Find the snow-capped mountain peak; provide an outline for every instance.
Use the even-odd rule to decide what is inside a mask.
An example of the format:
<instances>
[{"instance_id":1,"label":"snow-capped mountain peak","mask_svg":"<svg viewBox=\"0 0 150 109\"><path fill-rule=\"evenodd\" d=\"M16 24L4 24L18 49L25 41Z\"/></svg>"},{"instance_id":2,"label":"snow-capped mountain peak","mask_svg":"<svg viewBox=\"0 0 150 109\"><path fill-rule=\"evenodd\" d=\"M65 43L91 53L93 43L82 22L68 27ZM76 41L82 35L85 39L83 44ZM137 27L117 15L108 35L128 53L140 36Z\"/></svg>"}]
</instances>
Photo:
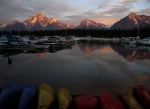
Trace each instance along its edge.
<instances>
[{"instance_id":1,"label":"snow-capped mountain peak","mask_svg":"<svg viewBox=\"0 0 150 109\"><path fill-rule=\"evenodd\" d=\"M77 29L105 29L106 28L104 24L98 23L94 22L96 21L86 19L82 21L78 27L77 25Z\"/></svg>"},{"instance_id":2,"label":"snow-capped mountain peak","mask_svg":"<svg viewBox=\"0 0 150 109\"><path fill-rule=\"evenodd\" d=\"M131 13L127 16L132 19L138 16L136 13Z\"/></svg>"},{"instance_id":3,"label":"snow-capped mountain peak","mask_svg":"<svg viewBox=\"0 0 150 109\"><path fill-rule=\"evenodd\" d=\"M27 30L54 30L57 29L55 30L60 29L73 29L73 27L69 27L65 24L61 23L61 22L54 18L49 18L45 15L41 13L38 13L34 16L29 17L25 22L24 20L24 25L26 26Z\"/></svg>"},{"instance_id":4,"label":"snow-capped mountain peak","mask_svg":"<svg viewBox=\"0 0 150 109\"><path fill-rule=\"evenodd\" d=\"M37 13L35 16L35 18L37 18L39 20L43 20L47 18L46 15L45 15L41 13Z\"/></svg>"},{"instance_id":5,"label":"snow-capped mountain peak","mask_svg":"<svg viewBox=\"0 0 150 109\"><path fill-rule=\"evenodd\" d=\"M8 24L13 25L19 22L18 20L14 20Z\"/></svg>"},{"instance_id":6,"label":"snow-capped mountain peak","mask_svg":"<svg viewBox=\"0 0 150 109\"><path fill-rule=\"evenodd\" d=\"M53 22L58 22L58 20L54 18L49 18L48 21L50 24L55 23Z\"/></svg>"},{"instance_id":7,"label":"snow-capped mountain peak","mask_svg":"<svg viewBox=\"0 0 150 109\"><path fill-rule=\"evenodd\" d=\"M88 25L86 26L94 25L97 23L91 20L86 19L82 21L81 24Z\"/></svg>"},{"instance_id":8,"label":"snow-capped mountain peak","mask_svg":"<svg viewBox=\"0 0 150 109\"><path fill-rule=\"evenodd\" d=\"M3 28L7 25L5 23L0 22L0 28Z\"/></svg>"},{"instance_id":9,"label":"snow-capped mountain peak","mask_svg":"<svg viewBox=\"0 0 150 109\"><path fill-rule=\"evenodd\" d=\"M137 28L139 27L137 26L142 27L150 26L150 16L142 15L138 15L134 13L130 13L130 14L119 21L112 25L111 29L130 29Z\"/></svg>"}]
</instances>

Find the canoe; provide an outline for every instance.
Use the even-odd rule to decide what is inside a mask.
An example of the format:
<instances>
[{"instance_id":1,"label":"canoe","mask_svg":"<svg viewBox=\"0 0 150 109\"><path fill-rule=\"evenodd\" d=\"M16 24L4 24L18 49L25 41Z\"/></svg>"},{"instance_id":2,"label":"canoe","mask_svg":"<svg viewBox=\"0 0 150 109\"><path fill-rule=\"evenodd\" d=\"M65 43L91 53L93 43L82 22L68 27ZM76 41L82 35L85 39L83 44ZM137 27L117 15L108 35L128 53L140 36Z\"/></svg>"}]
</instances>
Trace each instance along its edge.
<instances>
[{"instance_id":1,"label":"canoe","mask_svg":"<svg viewBox=\"0 0 150 109\"><path fill-rule=\"evenodd\" d=\"M150 89L147 89L149 94L150 94Z\"/></svg>"},{"instance_id":2,"label":"canoe","mask_svg":"<svg viewBox=\"0 0 150 109\"><path fill-rule=\"evenodd\" d=\"M59 104L57 105L59 105L58 109L69 109L72 103L72 98L70 94L66 89L62 88L60 88L57 93L58 102Z\"/></svg>"},{"instance_id":3,"label":"canoe","mask_svg":"<svg viewBox=\"0 0 150 109\"><path fill-rule=\"evenodd\" d=\"M53 105L55 99L55 95L53 89L48 85L44 83L42 84L40 84L38 91L38 109L47 109L52 105Z\"/></svg>"},{"instance_id":4,"label":"canoe","mask_svg":"<svg viewBox=\"0 0 150 109\"><path fill-rule=\"evenodd\" d=\"M125 90L122 94L122 99L130 109L143 109L140 104L139 104L131 93L132 92L126 91Z\"/></svg>"},{"instance_id":5,"label":"canoe","mask_svg":"<svg viewBox=\"0 0 150 109\"><path fill-rule=\"evenodd\" d=\"M102 109L125 109L124 106L120 100L112 95L108 93L104 93L99 95L99 99Z\"/></svg>"},{"instance_id":6,"label":"canoe","mask_svg":"<svg viewBox=\"0 0 150 109\"><path fill-rule=\"evenodd\" d=\"M37 86L33 85L26 85L25 88L24 88L20 98L20 100L18 105L18 109L26 109L29 103L36 94L37 90Z\"/></svg>"},{"instance_id":7,"label":"canoe","mask_svg":"<svg viewBox=\"0 0 150 109\"><path fill-rule=\"evenodd\" d=\"M75 98L75 105L76 109L98 109L98 99L96 97L90 96L79 96Z\"/></svg>"},{"instance_id":8,"label":"canoe","mask_svg":"<svg viewBox=\"0 0 150 109\"><path fill-rule=\"evenodd\" d=\"M135 95L138 99L143 105L146 109L150 109L150 95L148 91L148 90L141 86L135 86L133 89L133 91Z\"/></svg>"},{"instance_id":9,"label":"canoe","mask_svg":"<svg viewBox=\"0 0 150 109\"><path fill-rule=\"evenodd\" d=\"M17 109L20 98L22 90L22 88L19 84L19 86L17 86L12 94L8 97L5 107L5 109Z\"/></svg>"},{"instance_id":10,"label":"canoe","mask_svg":"<svg viewBox=\"0 0 150 109\"><path fill-rule=\"evenodd\" d=\"M20 90L21 92L20 85L18 84L11 83L7 85L1 90L0 97L0 109L7 108L5 107L14 106L17 102L18 104L17 99L18 101L17 97L19 96L17 96L19 92ZM15 98L15 102L13 99ZM13 104L12 102L13 101Z\"/></svg>"}]
</instances>

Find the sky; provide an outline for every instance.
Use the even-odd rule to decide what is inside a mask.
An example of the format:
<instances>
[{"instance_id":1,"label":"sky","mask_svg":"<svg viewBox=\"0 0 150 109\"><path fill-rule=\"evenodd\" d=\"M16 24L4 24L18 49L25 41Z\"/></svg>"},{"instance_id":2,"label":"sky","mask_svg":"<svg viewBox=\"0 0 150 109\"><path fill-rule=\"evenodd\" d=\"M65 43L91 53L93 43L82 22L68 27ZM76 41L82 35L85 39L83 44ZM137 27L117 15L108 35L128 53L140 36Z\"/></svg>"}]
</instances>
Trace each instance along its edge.
<instances>
[{"instance_id":1,"label":"sky","mask_svg":"<svg viewBox=\"0 0 150 109\"><path fill-rule=\"evenodd\" d=\"M75 26L79 25L82 20L87 19L93 20L98 23L102 23L106 25L111 25L123 18L132 12L136 13L137 14L142 15L142 14L150 16L150 0L0 0L0 22L6 23L6 24L14 20L24 21L25 20L30 16L34 16L39 12L43 13L44 14L49 18L55 18L60 21L64 23L70 24Z\"/></svg>"}]
</instances>

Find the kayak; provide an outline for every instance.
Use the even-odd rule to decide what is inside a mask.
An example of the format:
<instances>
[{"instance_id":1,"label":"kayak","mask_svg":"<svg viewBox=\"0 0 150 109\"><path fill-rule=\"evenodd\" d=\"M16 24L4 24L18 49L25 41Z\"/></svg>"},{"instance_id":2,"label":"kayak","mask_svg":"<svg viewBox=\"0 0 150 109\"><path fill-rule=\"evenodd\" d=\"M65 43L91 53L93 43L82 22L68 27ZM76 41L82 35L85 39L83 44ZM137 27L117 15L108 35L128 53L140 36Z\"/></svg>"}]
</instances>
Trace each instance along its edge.
<instances>
[{"instance_id":1,"label":"kayak","mask_svg":"<svg viewBox=\"0 0 150 109\"><path fill-rule=\"evenodd\" d=\"M0 109L5 108L9 106L13 106L12 105L14 106L14 104L16 104L19 91L21 91L20 86L19 84L17 84L11 83L7 85L1 90L0 97ZM13 99L15 98L15 102ZM13 104L12 102L13 101Z\"/></svg>"},{"instance_id":2,"label":"kayak","mask_svg":"<svg viewBox=\"0 0 150 109\"><path fill-rule=\"evenodd\" d=\"M47 109L52 105L53 105L55 99L55 95L53 90L49 85L42 83L44 84L40 84L38 91L38 109Z\"/></svg>"},{"instance_id":3,"label":"kayak","mask_svg":"<svg viewBox=\"0 0 150 109\"><path fill-rule=\"evenodd\" d=\"M124 106L120 100L112 95L108 93L104 93L99 95L99 99L102 109L125 109Z\"/></svg>"},{"instance_id":4,"label":"kayak","mask_svg":"<svg viewBox=\"0 0 150 109\"><path fill-rule=\"evenodd\" d=\"M145 108L150 109L150 95L148 91L148 90L141 86L135 86L133 89L134 94L137 96L138 100L142 103Z\"/></svg>"},{"instance_id":5,"label":"kayak","mask_svg":"<svg viewBox=\"0 0 150 109\"><path fill-rule=\"evenodd\" d=\"M98 99L96 97L90 96L79 96L75 98L75 105L76 109L98 109Z\"/></svg>"},{"instance_id":6,"label":"kayak","mask_svg":"<svg viewBox=\"0 0 150 109\"><path fill-rule=\"evenodd\" d=\"M57 96L59 105L59 109L66 109L70 108L70 107L72 103L72 98L69 92L65 89L64 88L60 88L57 93Z\"/></svg>"},{"instance_id":7,"label":"kayak","mask_svg":"<svg viewBox=\"0 0 150 109\"><path fill-rule=\"evenodd\" d=\"M126 91L125 90L122 94L122 98L123 100L130 109L143 109L140 104L139 104L131 93L132 92Z\"/></svg>"},{"instance_id":8,"label":"kayak","mask_svg":"<svg viewBox=\"0 0 150 109\"><path fill-rule=\"evenodd\" d=\"M20 100L18 105L18 109L26 109L28 104L36 94L37 90L37 86L33 85L26 85L26 87L24 88L20 98Z\"/></svg>"}]
</instances>

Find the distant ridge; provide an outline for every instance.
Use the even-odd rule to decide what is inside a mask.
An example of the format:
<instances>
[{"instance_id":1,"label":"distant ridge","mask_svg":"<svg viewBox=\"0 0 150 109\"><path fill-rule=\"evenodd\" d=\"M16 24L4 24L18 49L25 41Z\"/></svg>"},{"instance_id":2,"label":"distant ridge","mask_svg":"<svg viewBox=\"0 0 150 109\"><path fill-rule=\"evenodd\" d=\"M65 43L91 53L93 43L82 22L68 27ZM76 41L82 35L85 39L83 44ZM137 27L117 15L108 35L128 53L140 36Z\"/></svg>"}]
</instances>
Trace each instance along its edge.
<instances>
[{"instance_id":1,"label":"distant ridge","mask_svg":"<svg viewBox=\"0 0 150 109\"><path fill-rule=\"evenodd\" d=\"M76 27L76 29L106 29L106 26L105 25L100 23L96 23L95 21L86 19L82 21L79 26Z\"/></svg>"}]
</instances>

